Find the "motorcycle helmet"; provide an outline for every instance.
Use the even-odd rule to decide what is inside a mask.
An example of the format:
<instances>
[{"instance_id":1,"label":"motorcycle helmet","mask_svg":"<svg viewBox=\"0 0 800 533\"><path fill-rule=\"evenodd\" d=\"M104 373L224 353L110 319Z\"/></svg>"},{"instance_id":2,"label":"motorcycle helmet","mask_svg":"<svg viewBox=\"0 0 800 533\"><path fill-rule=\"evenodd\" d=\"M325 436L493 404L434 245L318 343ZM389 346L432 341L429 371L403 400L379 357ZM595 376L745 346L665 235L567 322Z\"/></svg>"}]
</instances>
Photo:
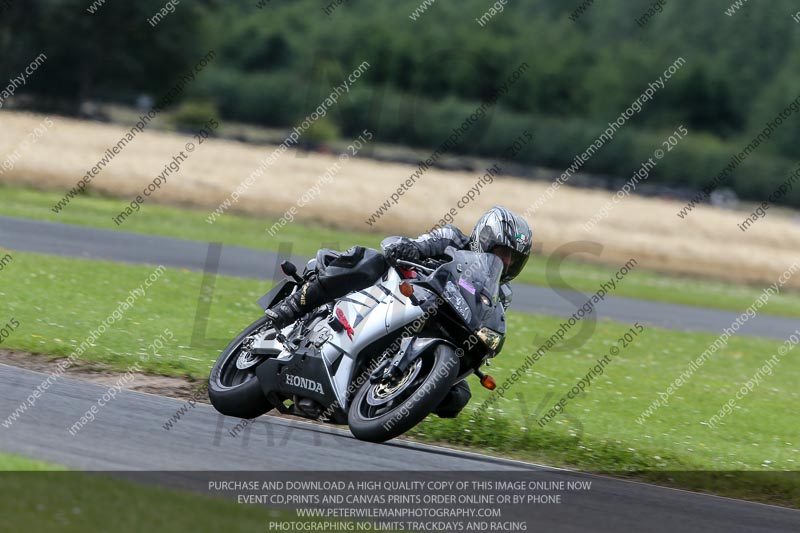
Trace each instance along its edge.
<instances>
[{"instance_id":1,"label":"motorcycle helmet","mask_svg":"<svg viewBox=\"0 0 800 533\"><path fill-rule=\"evenodd\" d=\"M477 222L471 236L471 246L473 251L496 254L503 262L504 266L502 281L507 282L515 278L523 269L529 258L532 245L532 231L524 218L501 206L495 206L484 214Z\"/></svg>"}]
</instances>

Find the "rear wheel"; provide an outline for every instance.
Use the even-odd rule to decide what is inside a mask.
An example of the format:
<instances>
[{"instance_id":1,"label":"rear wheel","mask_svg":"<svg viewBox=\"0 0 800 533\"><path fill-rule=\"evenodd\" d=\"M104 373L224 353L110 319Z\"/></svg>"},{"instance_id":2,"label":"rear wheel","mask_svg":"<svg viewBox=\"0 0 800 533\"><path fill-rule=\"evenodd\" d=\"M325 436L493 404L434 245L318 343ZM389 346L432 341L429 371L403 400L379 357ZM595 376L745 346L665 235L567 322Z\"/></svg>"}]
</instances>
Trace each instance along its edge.
<instances>
[{"instance_id":1,"label":"rear wheel","mask_svg":"<svg viewBox=\"0 0 800 533\"><path fill-rule=\"evenodd\" d=\"M261 415L274 408L264 395L255 373L256 367L268 357L263 355L255 356L248 350L255 335L266 330L266 317L262 317L243 331L225 348L216 362L210 374L208 391L211 404L222 414L238 418L251 419Z\"/></svg>"},{"instance_id":2,"label":"rear wheel","mask_svg":"<svg viewBox=\"0 0 800 533\"><path fill-rule=\"evenodd\" d=\"M351 431L357 439L373 442L382 442L401 435L418 424L440 404L447 394L459 373L459 360L451 346L444 344L439 344L433 349L419 356L400 379L394 383L379 382L374 384L368 381L358 390L351 403L348 415L348 423Z\"/></svg>"}]
</instances>

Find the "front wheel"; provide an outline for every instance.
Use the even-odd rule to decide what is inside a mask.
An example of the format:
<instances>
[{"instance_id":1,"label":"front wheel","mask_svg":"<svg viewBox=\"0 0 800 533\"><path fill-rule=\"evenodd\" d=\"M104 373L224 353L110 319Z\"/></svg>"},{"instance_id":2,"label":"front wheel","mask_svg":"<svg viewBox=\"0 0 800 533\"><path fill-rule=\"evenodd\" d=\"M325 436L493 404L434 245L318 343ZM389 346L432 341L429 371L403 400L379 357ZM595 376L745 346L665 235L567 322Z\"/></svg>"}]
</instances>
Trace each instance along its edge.
<instances>
[{"instance_id":1,"label":"front wheel","mask_svg":"<svg viewBox=\"0 0 800 533\"><path fill-rule=\"evenodd\" d=\"M210 401L217 411L225 415L245 419L252 419L265 413L273 407L264 395L255 372L258 365L265 360L265 356L253 356L248 349L253 337L266 328L266 317L262 317L239 334L223 351L217 360L210 374L208 392Z\"/></svg>"},{"instance_id":2,"label":"front wheel","mask_svg":"<svg viewBox=\"0 0 800 533\"><path fill-rule=\"evenodd\" d=\"M355 437L361 440L373 442L383 442L401 435L418 424L442 402L458 376L460 363L452 347L446 344L438 344L435 349L419 356L400 379L395 383L389 384L382 381L374 384L368 381L358 390L351 403L348 415L348 423L351 431Z\"/></svg>"}]
</instances>

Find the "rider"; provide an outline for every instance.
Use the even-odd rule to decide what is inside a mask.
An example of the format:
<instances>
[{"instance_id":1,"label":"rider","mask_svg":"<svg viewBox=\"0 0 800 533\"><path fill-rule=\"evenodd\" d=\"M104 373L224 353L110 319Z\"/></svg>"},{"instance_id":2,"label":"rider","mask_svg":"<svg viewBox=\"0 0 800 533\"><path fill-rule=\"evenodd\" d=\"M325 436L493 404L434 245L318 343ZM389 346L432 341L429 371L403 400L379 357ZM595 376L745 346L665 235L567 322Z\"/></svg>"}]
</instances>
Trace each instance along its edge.
<instances>
[{"instance_id":1,"label":"rider","mask_svg":"<svg viewBox=\"0 0 800 533\"><path fill-rule=\"evenodd\" d=\"M523 269L530 255L532 240L532 232L527 222L520 216L501 206L495 206L485 213L477 222L470 237L450 224L433 230L414 239L402 238L386 247L383 254L371 249L355 246L321 267L319 274L307 281L300 289L266 312L267 318L273 327L280 329L292 323L306 313L324 304L351 292L363 289L374 284L397 259L417 260L441 256L448 246L498 255L504 266L501 281L504 285L516 277ZM467 382L463 380L454 386L434 413L444 418L454 418L469 401L471 395ZM511 291L507 287L501 292L504 308L510 304Z\"/></svg>"}]
</instances>

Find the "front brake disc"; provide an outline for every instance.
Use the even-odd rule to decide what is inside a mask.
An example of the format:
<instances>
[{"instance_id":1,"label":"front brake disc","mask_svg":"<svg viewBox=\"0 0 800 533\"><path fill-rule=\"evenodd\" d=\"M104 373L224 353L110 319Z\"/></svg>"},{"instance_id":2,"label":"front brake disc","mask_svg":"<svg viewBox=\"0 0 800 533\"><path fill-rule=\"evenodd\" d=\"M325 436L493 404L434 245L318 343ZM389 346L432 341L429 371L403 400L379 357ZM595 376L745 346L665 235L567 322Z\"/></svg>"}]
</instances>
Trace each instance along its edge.
<instances>
[{"instance_id":1,"label":"front brake disc","mask_svg":"<svg viewBox=\"0 0 800 533\"><path fill-rule=\"evenodd\" d=\"M391 385L384 382L380 382L371 386L366 396L367 403L374 406L378 406L383 405L394 399L404 391L409 384L413 383L419 373L422 366L421 358L416 360L396 383Z\"/></svg>"}]
</instances>

